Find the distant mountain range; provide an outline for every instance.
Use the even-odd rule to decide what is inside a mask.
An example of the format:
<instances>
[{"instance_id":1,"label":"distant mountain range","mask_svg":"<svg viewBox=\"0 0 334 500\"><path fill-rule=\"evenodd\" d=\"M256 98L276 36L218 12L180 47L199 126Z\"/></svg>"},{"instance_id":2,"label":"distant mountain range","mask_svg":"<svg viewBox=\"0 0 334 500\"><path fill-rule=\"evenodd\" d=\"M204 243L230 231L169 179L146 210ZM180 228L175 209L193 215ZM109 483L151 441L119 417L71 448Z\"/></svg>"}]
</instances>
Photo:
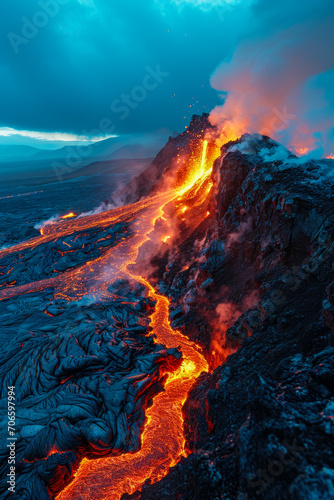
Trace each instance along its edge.
<instances>
[{"instance_id":1,"label":"distant mountain range","mask_svg":"<svg viewBox=\"0 0 334 500\"><path fill-rule=\"evenodd\" d=\"M112 160L136 160L153 159L166 140L166 133L159 134L144 134L111 138L90 144L78 146L67 146L54 150L44 150L24 145L0 145L0 180L9 181L25 180L25 184L31 182L35 183L38 177L39 183L45 181L50 182L61 170L63 178L69 174L71 178L76 177L85 166L97 164L99 162L108 162Z\"/></svg>"},{"instance_id":2,"label":"distant mountain range","mask_svg":"<svg viewBox=\"0 0 334 500\"><path fill-rule=\"evenodd\" d=\"M38 154L42 151L39 149L31 146L21 145L0 145L0 163L14 161L16 161L20 159L24 160L25 159L29 159L37 154Z\"/></svg>"},{"instance_id":3,"label":"distant mountain range","mask_svg":"<svg viewBox=\"0 0 334 500\"><path fill-rule=\"evenodd\" d=\"M102 158L109 159L128 158L132 159L137 158L145 158L155 156L164 144L166 140L167 132L159 134L152 134L130 135L115 137L99 141L92 144L85 144L78 146L65 146L58 149L41 149L25 145L0 145L0 163L20 160L33 159L37 160L46 159L50 160L65 159L72 156L79 157L83 160L90 158Z\"/></svg>"}]
</instances>

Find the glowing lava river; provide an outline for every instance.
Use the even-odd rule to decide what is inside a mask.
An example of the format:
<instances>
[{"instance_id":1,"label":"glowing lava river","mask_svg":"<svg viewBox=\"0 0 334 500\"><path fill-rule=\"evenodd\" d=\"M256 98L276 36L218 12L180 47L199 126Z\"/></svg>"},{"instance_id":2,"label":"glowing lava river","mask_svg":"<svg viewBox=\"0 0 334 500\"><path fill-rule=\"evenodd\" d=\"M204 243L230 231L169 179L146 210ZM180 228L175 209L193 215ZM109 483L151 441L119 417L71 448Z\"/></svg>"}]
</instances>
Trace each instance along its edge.
<instances>
[{"instance_id":1,"label":"glowing lava river","mask_svg":"<svg viewBox=\"0 0 334 500\"><path fill-rule=\"evenodd\" d=\"M126 224L129 228L129 236L121 240L96 259L84 263L80 266L57 275L16 286L8 286L0 291L0 300L48 289L54 289L54 297L69 301L77 300L85 296L92 296L101 303L112 298L108 286L116 280L122 279L139 283L145 287L147 295L155 302L154 311L150 319L151 332L156 342L170 348L178 348L182 353L182 363L173 373L169 373L164 386L164 391L154 396L153 403L146 411L146 420L141 439L141 446L138 451L91 460L84 458L68 486L57 496L57 500L74 499L100 499L119 500L124 493L132 493L140 488L148 478L154 483L166 474L170 467L175 465L186 452L183 425L182 407L195 380L202 372L208 370L208 365L199 348L178 331L171 328L169 320L169 302L167 298L158 294L143 274L132 271L142 251L149 242L157 251L168 240L172 241L180 224L196 226L207 214L209 194L212 186L211 175L212 159L207 156L207 141L205 141L198 160L181 182L175 182L173 188L139 202L96 215L76 218L69 217L59 223L45 226L41 232L41 236L2 251L0 257L32 250L42 244L96 227L101 231L118 223Z\"/></svg>"}]
</instances>

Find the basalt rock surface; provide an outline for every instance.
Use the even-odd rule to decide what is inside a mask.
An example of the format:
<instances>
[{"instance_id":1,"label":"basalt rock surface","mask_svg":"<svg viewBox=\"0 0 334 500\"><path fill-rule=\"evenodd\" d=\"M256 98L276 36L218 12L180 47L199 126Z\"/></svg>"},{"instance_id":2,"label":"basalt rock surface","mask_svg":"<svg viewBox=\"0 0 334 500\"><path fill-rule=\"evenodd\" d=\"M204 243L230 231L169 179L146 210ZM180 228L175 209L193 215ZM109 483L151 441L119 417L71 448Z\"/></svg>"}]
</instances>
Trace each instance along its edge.
<instances>
[{"instance_id":1,"label":"basalt rock surface","mask_svg":"<svg viewBox=\"0 0 334 500\"><path fill-rule=\"evenodd\" d=\"M267 137L245 135L238 141L224 145L213 169L214 190L212 195L210 221L204 221L173 255L160 282L160 289L171 298L171 319L174 326L202 345L214 369L210 374L202 375L194 386L184 407L186 437L189 454L157 484L147 484L131 498L145 500L158 500L275 499L325 499L334 497L334 303L333 299L334 215L334 193L333 160L302 161Z\"/></svg>"}]
</instances>

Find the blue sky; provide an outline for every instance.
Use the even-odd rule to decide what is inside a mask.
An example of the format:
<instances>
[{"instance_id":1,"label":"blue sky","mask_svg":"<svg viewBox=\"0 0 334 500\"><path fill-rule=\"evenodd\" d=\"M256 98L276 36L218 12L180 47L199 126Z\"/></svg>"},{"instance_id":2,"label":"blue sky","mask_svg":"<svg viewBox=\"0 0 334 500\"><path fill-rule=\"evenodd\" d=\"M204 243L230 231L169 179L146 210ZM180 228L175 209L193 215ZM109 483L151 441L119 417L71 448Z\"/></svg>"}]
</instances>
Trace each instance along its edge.
<instances>
[{"instance_id":1,"label":"blue sky","mask_svg":"<svg viewBox=\"0 0 334 500\"><path fill-rule=\"evenodd\" d=\"M159 129L183 130L193 112L210 111L219 101L216 92L210 86L210 74L223 58L230 57L238 40L247 26L248 2L193 1L135 0L112 1L108 0L54 0L48 1L4 0L0 25L1 30L0 89L1 101L0 126L26 131L61 132L80 136L97 135L103 118L113 120L115 134L155 131ZM156 72L157 66L164 75L156 83L151 79L146 93L137 88L142 86L149 67ZM133 89L137 101L130 100L130 111L127 116L111 106L116 101L131 96Z\"/></svg>"},{"instance_id":2,"label":"blue sky","mask_svg":"<svg viewBox=\"0 0 334 500\"><path fill-rule=\"evenodd\" d=\"M284 66L284 51L280 52L273 40L290 29L293 66L298 74L301 59L307 59L310 48L307 43L308 31L304 29L301 40L305 45L305 54L299 49L294 60L295 43L300 35L299 24L304 23L317 23L317 29L326 20L333 19L333 2L328 0L281 0L274 2L262 0L123 0L3 0L0 27L0 144L18 140L15 131L21 131L18 142L33 143L43 138L49 141L85 142L96 137L163 131L183 131L193 113L210 111L223 101L219 96L225 90L232 91L236 79L244 77L243 64L251 58L256 58L254 69L249 63L247 79L251 85L255 82L262 93L264 87L270 93L270 80L265 73L271 70L274 82L287 81L287 70ZM330 37L327 50L317 47L317 53L322 64L310 64L310 70L305 75L305 88L317 80L314 96L326 90L327 102L332 100L330 89L333 81L329 69L333 68L332 41ZM312 121L314 114L309 104L310 96L300 88L300 94L305 95L305 119ZM333 115L331 105L327 104L327 122L331 122ZM317 33L309 29L310 39ZM289 98L283 95L283 101L289 102ZM285 44L291 42L282 38Z\"/></svg>"}]
</instances>

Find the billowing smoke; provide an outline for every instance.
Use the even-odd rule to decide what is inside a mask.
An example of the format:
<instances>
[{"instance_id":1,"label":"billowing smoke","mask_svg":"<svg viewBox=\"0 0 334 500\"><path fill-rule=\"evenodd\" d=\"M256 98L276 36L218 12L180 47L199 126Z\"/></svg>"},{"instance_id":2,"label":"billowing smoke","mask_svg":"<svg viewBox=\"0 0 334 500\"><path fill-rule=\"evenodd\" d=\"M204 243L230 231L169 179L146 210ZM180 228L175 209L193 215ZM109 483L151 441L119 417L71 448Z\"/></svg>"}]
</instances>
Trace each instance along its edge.
<instances>
[{"instance_id":1,"label":"billowing smoke","mask_svg":"<svg viewBox=\"0 0 334 500\"><path fill-rule=\"evenodd\" d=\"M39 222L35 224L34 228L38 230L42 230L45 226L58 223L61 219L60 215L56 214L58 215L55 215L46 220Z\"/></svg>"},{"instance_id":2,"label":"billowing smoke","mask_svg":"<svg viewBox=\"0 0 334 500\"><path fill-rule=\"evenodd\" d=\"M78 215L78 218L84 217L92 215L97 215L108 211L116 208L123 205L120 205L122 204L117 205L112 202L102 202L99 206L94 209L90 210L91 211L84 212Z\"/></svg>"},{"instance_id":3,"label":"billowing smoke","mask_svg":"<svg viewBox=\"0 0 334 500\"><path fill-rule=\"evenodd\" d=\"M219 65L211 77L211 85L222 94L225 100L224 104L215 108L211 113L210 119L213 124L220 126L222 142L239 137L245 132L266 134L281 142L298 154L303 155L315 149L319 157L323 155L328 156L334 152L334 36L333 23L334 5L331 0L307 0L303 3L292 0L282 0L278 2L269 2L265 0L259 0L253 3L252 11L254 18L253 28L245 36L244 41L239 44L232 59Z\"/></svg>"}]
</instances>

